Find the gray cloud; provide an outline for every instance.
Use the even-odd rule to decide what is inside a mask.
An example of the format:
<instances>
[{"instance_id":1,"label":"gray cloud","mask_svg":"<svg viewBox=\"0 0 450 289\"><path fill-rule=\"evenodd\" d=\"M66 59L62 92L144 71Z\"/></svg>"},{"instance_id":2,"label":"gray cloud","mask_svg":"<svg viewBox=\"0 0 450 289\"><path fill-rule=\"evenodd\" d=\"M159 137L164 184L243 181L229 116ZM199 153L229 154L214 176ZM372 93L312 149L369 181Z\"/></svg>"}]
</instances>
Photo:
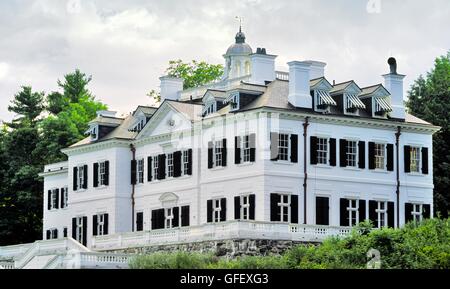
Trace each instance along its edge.
<instances>
[{"instance_id":1,"label":"gray cloud","mask_svg":"<svg viewBox=\"0 0 450 289\"><path fill-rule=\"evenodd\" d=\"M445 53L450 47L450 6L447 0L414 1L381 0L381 13L368 13L366 7L369 0L314 1L310 0L297 1L239 0L225 1L190 0L182 1L154 1L134 0L124 1L90 0L18 0L0 2L0 113L0 119L9 119L14 116L7 111L8 104L21 85L32 85L35 90L50 92L57 89L56 80L77 68L94 76L90 88L97 97L109 105L110 109L129 112L140 104L150 104L150 99L146 95L147 91L158 86L158 77L162 75L169 60L180 58L185 60L200 59L215 63L222 63L222 55L233 41L237 28L236 15L244 16L244 30L251 47L266 47L270 53L278 54L277 67L284 68L289 60L318 59L328 63L326 75L329 80L343 81L353 79L363 86L381 82L381 74L387 72L386 60L390 55L398 58L400 72L408 75L405 90L419 74L423 74L431 68L435 57Z\"/></svg>"}]
</instances>

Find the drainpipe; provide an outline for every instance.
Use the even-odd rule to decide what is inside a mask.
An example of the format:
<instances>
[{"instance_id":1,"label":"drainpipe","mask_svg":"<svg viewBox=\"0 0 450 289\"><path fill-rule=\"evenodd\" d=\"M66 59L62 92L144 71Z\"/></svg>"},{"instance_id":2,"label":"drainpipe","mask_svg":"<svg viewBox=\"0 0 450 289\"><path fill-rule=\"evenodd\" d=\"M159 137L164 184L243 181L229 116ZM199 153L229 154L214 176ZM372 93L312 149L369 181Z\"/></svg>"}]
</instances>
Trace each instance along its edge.
<instances>
[{"instance_id":1,"label":"drainpipe","mask_svg":"<svg viewBox=\"0 0 450 289\"><path fill-rule=\"evenodd\" d=\"M303 185L304 191L304 223L306 226L307 222L307 176L308 178L307 171L307 131L309 124L309 117L305 117L305 121L303 125L304 148L304 181Z\"/></svg>"},{"instance_id":2,"label":"drainpipe","mask_svg":"<svg viewBox=\"0 0 450 289\"><path fill-rule=\"evenodd\" d=\"M135 193L135 186L134 182L131 181L132 187L131 199L132 203L132 232L136 231L135 230ZM136 150L133 144L130 144L130 149L132 153L132 158L133 162L135 160L135 156Z\"/></svg>"},{"instance_id":3,"label":"drainpipe","mask_svg":"<svg viewBox=\"0 0 450 289\"><path fill-rule=\"evenodd\" d=\"M397 133L395 134L396 138L396 168L397 186L396 190L397 204L396 208L397 220L397 228L401 227L400 226L400 189L399 162L399 141L401 134L401 128L399 125L397 128Z\"/></svg>"}]
</instances>

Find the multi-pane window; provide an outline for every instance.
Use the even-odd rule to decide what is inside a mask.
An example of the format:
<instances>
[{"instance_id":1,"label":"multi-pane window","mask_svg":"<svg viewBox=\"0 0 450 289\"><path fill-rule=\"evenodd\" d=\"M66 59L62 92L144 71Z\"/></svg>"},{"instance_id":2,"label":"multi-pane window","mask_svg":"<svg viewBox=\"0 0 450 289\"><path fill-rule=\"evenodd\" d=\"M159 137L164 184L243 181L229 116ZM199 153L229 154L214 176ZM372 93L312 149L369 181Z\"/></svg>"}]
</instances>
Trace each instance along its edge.
<instances>
[{"instance_id":1,"label":"multi-pane window","mask_svg":"<svg viewBox=\"0 0 450 289\"><path fill-rule=\"evenodd\" d=\"M221 201L220 199L216 199L214 200L213 201L213 222L220 222L221 220L220 216L221 214Z\"/></svg>"},{"instance_id":2,"label":"multi-pane window","mask_svg":"<svg viewBox=\"0 0 450 289\"><path fill-rule=\"evenodd\" d=\"M169 178L174 176L174 164L173 153L169 153L171 154L167 154L167 168L168 176Z\"/></svg>"},{"instance_id":3,"label":"multi-pane window","mask_svg":"<svg viewBox=\"0 0 450 289\"><path fill-rule=\"evenodd\" d=\"M385 144L381 144L377 143L375 145L375 168L377 169L384 170L385 168Z\"/></svg>"},{"instance_id":4,"label":"multi-pane window","mask_svg":"<svg viewBox=\"0 0 450 289\"><path fill-rule=\"evenodd\" d=\"M61 208L66 208L68 204L68 189L69 188L65 187L61 189L62 195L62 204Z\"/></svg>"},{"instance_id":5,"label":"multi-pane window","mask_svg":"<svg viewBox=\"0 0 450 289\"><path fill-rule=\"evenodd\" d=\"M356 141L347 141L347 149L346 156L347 166L350 167L356 167L357 165L357 159L358 155L357 148L358 148L357 143Z\"/></svg>"},{"instance_id":6,"label":"multi-pane window","mask_svg":"<svg viewBox=\"0 0 450 289\"><path fill-rule=\"evenodd\" d=\"M243 140L242 146L243 156L243 162L250 162L251 160L250 156L251 154L250 140L250 136L248 135L247 135L242 138Z\"/></svg>"},{"instance_id":7,"label":"multi-pane window","mask_svg":"<svg viewBox=\"0 0 450 289\"><path fill-rule=\"evenodd\" d=\"M280 201L278 204L280 215L280 221L283 222L289 222L290 218L290 209L291 197L292 196L283 194L281 195L280 196Z\"/></svg>"},{"instance_id":8,"label":"multi-pane window","mask_svg":"<svg viewBox=\"0 0 450 289\"><path fill-rule=\"evenodd\" d=\"M359 208L359 202L358 200L350 199L349 201L347 209L349 218L349 226L354 226L358 224L359 222L359 212L358 214Z\"/></svg>"},{"instance_id":9,"label":"multi-pane window","mask_svg":"<svg viewBox=\"0 0 450 289\"><path fill-rule=\"evenodd\" d=\"M189 155L187 150L182 152L182 159L183 175L188 175L189 169Z\"/></svg>"},{"instance_id":10,"label":"multi-pane window","mask_svg":"<svg viewBox=\"0 0 450 289\"><path fill-rule=\"evenodd\" d=\"M279 134L278 145L278 154L279 160L286 161L290 160L289 159L289 135L287 134Z\"/></svg>"},{"instance_id":11,"label":"multi-pane window","mask_svg":"<svg viewBox=\"0 0 450 289\"><path fill-rule=\"evenodd\" d=\"M235 110L239 109L239 94L235 94L232 98L231 105L230 103L231 110Z\"/></svg>"},{"instance_id":12,"label":"multi-pane window","mask_svg":"<svg viewBox=\"0 0 450 289\"><path fill-rule=\"evenodd\" d=\"M413 221L417 223L421 222L423 218L423 214L422 216L423 210L423 205L421 204L413 204L413 208L411 213L413 218Z\"/></svg>"},{"instance_id":13,"label":"multi-pane window","mask_svg":"<svg viewBox=\"0 0 450 289\"><path fill-rule=\"evenodd\" d=\"M220 167L223 166L223 162L222 158L223 154L223 141L221 140L217 141L215 141L214 148L214 162L216 167Z\"/></svg>"},{"instance_id":14,"label":"multi-pane window","mask_svg":"<svg viewBox=\"0 0 450 289\"><path fill-rule=\"evenodd\" d=\"M84 180L84 171L85 167L83 166L79 166L77 172L78 170L78 189L82 189L83 188Z\"/></svg>"},{"instance_id":15,"label":"multi-pane window","mask_svg":"<svg viewBox=\"0 0 450 289\"><path fill-rule=\"evenodd\" d=\"M317 141L317 163L320 164L328 164L328 139L326 138L318 138Z\"/></svg>"},{"instance_id":16,"label":"multi-pane window","mask_svg":"<svg viewBox=\"0 0 450 289\"><path fill-rule=\"evenodd\" d=\"M58 237L58 230L55 228L50 229L48 230L50 233L48 237L50 238L48 239L57 239Z\"/></svg>"},{"instance_id":17,"label":"multi-pane window","mask_svg":"<svg viewBox=\"0 0 450 289\"><path fill-rule=\"evenodd\" d=\"M104 186L106 183L106 162L100 162L99 165L98 176L99 184L100 186Z\"/></svg>"},{"instance_id":18,"label":"multi-pane window","mask_svg":"<svg viewBox=\"0 0 450 289\"><path fill-rule=\"evenodd\" d=\"M155 176L155 178L153 179L157 180L156 176L158 176L158 174L159 162L158 157L154 157L153 160L153 176Z\"/></svg>"},{"instance_id":19,"label":"multi-pane window","mask_svg":"<svg viewBox=\"0 0 450 289\"><path fill-rule=\"evenodd\" d=\"M165 229L172 228L173 224L174 215L173 212L173 208L166 208L165 211Z\"/></svg>"},{"instance_id":20,"label":"multi-pane window","mask_svg":"<svg viewBox=\"0 0 450 289\"><path fill-rule=\"evenodd\" d=\"M377 202L377 207L376 211L377 215L377 224L376 224L378 228L387 227L387 206L387 202L381 201L379 202Z\"/></svg>"},{"instance_id":21,"label":"multi-pane window","mask_svg":"<svg viewBox=\"0 0 450 289\"><path fill-rule=\"evenodd\" d=\"M138 183L144 183L144 159L141 159L137 161L137 174L138 178L137 179Z\"/></svg>"},{"instance_id":22,"label":"multi-pane window","mask_svg":"<svg viewBox=\"0 0 450 289\"><path fill-rule=\"evenodd\" d=\"M105 233L105 214L98 214L97 217L97 235L104 235Z\"/></svg>"},{"instance_id":23,"label":"multi-pane window","mask_svg":"<svg viewBox=\"0 0 450 289\"><path fill-rule=\"evenodd\" d=\"M80 243L84 242L83 241L83 217L77 217L76 220L76 240Z\"/></svg>"},{"instance_id":24,"label":"multi-pane window","mask_svg":"<svg viewBox=\"0 0 450 289\"><path fill-rule=\"evenodd\" d=\"M249 213L250 208L249 195L245 195L240 197L240 215L242 220L249 220L250 218L250 211Z\"/></svg>"},{"instance_id":25,"label":"multi-pane window","mask_svg":"<svg viewBox=\"0 0 450 289\"><path fill-rule=\"evenodd\" d=\"M58 206L57 201L58 203L57 194L58 194L58 190L57 189L53 189L51 192L51 209L56 209Z\"/></svg>"},{"instance_id":26,"label":"multi-pane window","mask_svg":"<svg viewBox=\"0 0 450 289\"><path fill-rule=\"evenodd\" d=\"M420 148L418 147L411 147L410 152L410 171L413 172L420 172Z\"/></svg>"}]
</instances>

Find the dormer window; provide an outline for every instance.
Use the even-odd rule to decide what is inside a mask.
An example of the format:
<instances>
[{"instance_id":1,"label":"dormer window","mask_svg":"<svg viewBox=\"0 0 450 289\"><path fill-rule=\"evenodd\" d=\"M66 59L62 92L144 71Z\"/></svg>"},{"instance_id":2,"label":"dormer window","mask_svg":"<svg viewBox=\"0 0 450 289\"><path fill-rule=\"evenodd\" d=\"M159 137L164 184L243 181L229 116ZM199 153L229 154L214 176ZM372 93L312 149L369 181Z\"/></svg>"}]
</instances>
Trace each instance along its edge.
<instances>
[{"instance_id":1,"label":"dormer window","mask_svg":"<svg viewBox=\"0 0 450 289\"><path fill-rule=\"evenodd\" d=\"M234 111L239 109L239 94L237 93L233 95L230 102L230 111Z\"/></svg>"},{"instance_id":2,"label":"dormer window","mask_svg":"<svg viewBox=\"0 0 450 289\"><path fill-rule=\"evenodd\" d=\"M344 112L347 114L358 114L358 109L364 109L366 108L364 104L359 98L356 94L349 93L345 93L344 96L345 99L344 104Z\"/></svg>"},{"instance_id":3,"label":"dormer window","mask_svg":"<svg viewBox=\"0 0 450 289\"><path fill-rule=\"evenodd\" d=\"M95 141L98 140L98 125L91 125L87 132L85 133L90 135L91 141Z\"/></svg>"},{"instance_id":4,"label":"dormer window","mask_svg":"<svg viewBox=\"0 0 450 289\"><path fill-rule=\"evenodd\" d=\"M333 98L331 96L329 92L325 90L315 90L314 93L315 95L316 111L326 112L330 112L329 111L330 106L335 106L337 105Z\"/></svg>"},{"instance_id":5,"label":"dormer window","mask_svg":"<svg viewBox=\"0 0 450 289\"><path fill-rule=\"evenodd\" d=\"M144 128L146 123L146 119L144 118L140 118L135 125L131 130L132 131L140 133L139 132Z\"/></svg>"},{"instance_id":6,"label":"dormer window","mask_svg":"<svg viewBox=\"0 0 450 289\"><path fill-rule=\"evenodd\" d=\"M203 112L204 116L209 115L216 112L217 110L217 102L213 101L214 102L210 102L206 104Z\"/></svg>"},{"instance_id":7,"label":"dormer window","mask_svg":"<svg viewBox=\"0 0 450 289\"><path fill-rule=\"evenodd\" d=\"M392 106L391 106L388 98L386 97L374 97L373 100L373 110L374 116L381 117L386 117L388 113L392 111Z\"/></svg>"}]
</instances>

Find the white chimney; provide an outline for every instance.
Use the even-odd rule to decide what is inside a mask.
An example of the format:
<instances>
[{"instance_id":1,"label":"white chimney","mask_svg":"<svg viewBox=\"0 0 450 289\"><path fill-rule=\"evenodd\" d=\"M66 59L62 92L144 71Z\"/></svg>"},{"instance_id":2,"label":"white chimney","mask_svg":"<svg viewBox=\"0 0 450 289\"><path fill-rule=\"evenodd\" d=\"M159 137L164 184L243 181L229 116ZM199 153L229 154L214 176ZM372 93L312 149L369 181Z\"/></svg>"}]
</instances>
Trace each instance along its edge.
<instances>
[{"instance_id":1,"label":"white chimney","mask_svg":"<svg viewBox=\"0 0 450 289\"><path fill-rule=\"evenodd\" d=\"M310 73L310 80L320 78L325 76L325 69L326 63L318 61L314 61L310 60L304 62L309 63L311 64Z\"/></svg>"},{"instance_id":2,"label":"white chimney","mask_svg":"<svg viewBox=\"0 0 450 289\"><path fill-rule=\"evenodd\" d=\"M307 62L293 61L288 63L289 67L289 91L288 100L292 105L296 107L307 108L312 109L312 98L310 94L310 75L311 63Z\"/></svg>"},{"instance_id":3,"label":"white chimney","mask_svg":"<svg viewBox=\"0 0 450 289\"><path fill-rule=\"evenodd\" d=\"M251 74L250 83L265 85L265 81L274 81L276 77L275 72L275 63L276 55L267 55L265 49L258 48L256 53L251 55Z\"/></svg>"},{"instance_id":4,"label":"white chimney","mask_svg":"<svg viewBox=\"0 0 450 289\"><path fill-rule=\"evenodd\" d=\"M162 102L167 99L170 100L178 100L179 96L179 92L183 90L184 79L168 76L164 76L160 78L161 102Z\"/></svg>"},{"instance_id":5,"label":"white chimney","mask_svg":"<svg viewBox=\"0 0 450 289\"><path fill-rule=\"evenodd\" d=\"M403 80L405 77L405 75L397 74L397 64L395 58L390 57L388 63L390 66L390 73L383 75L385 82L385 88L390 92L391 96L391 102L393 109L390 115L394 118L401 119L405 119L405 109L403 95Z\"/></svg>"}]
</instances>

